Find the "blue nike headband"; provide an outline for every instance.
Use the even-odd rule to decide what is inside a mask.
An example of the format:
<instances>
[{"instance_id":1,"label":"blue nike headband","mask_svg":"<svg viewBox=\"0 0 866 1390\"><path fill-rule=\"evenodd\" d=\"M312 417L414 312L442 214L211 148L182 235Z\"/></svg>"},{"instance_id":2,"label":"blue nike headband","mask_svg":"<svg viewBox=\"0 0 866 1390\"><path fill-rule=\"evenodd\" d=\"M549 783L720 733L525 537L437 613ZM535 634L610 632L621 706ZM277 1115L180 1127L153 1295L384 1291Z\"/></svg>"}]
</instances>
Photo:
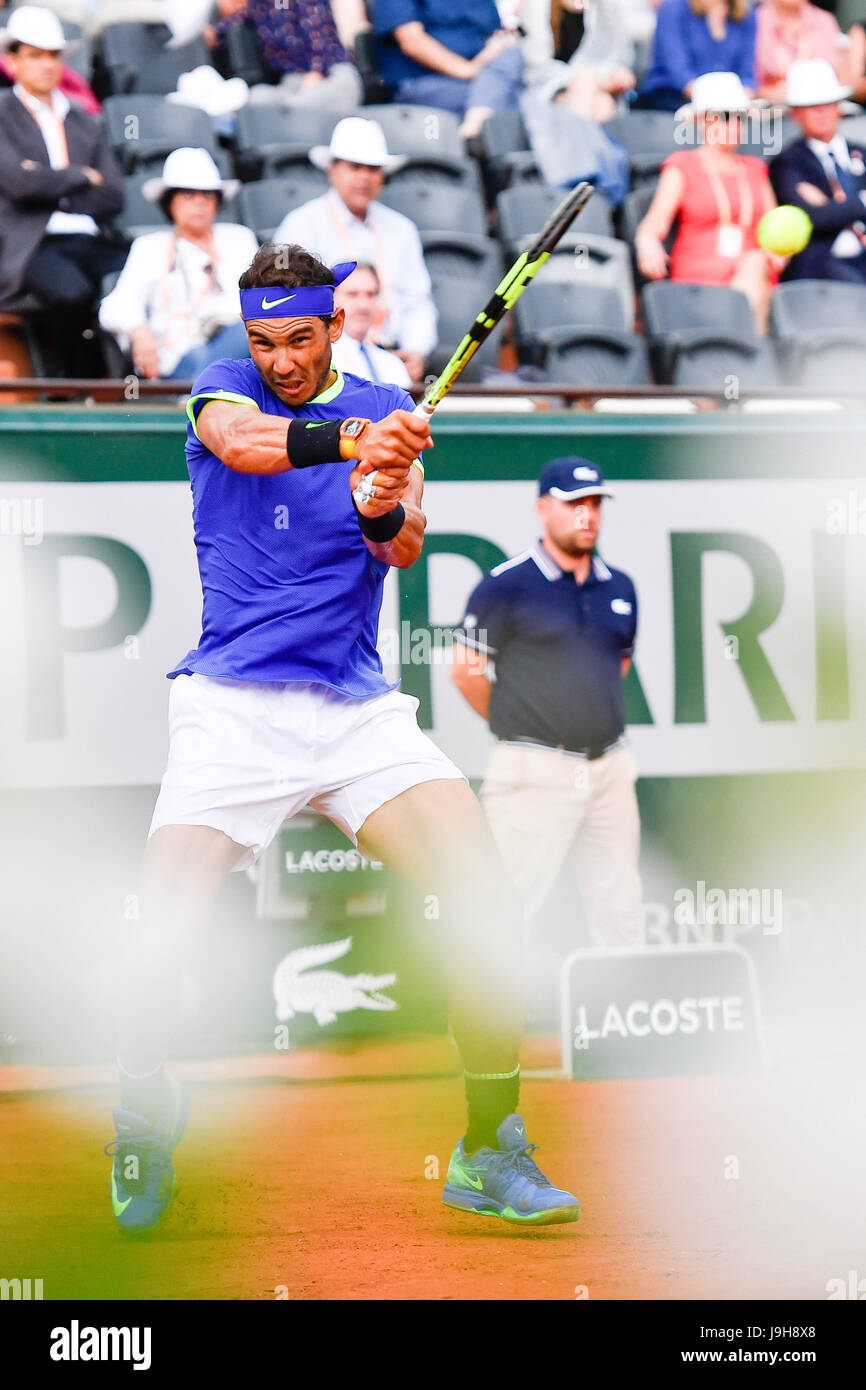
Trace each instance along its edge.
<instances>
[{"instance_id":1,"label":"blue nike headband","mask_svg":"<svg viewBox=\"0 0 866 1390\"><path fill-rule=\"evenodd\" d=\"M257 288L240 291L241 318L245 321L266 318L286 318L316 316L331 316L334 312L334 289L344 281L356 267L357 261L340 263L331 268L335 284L288 288L278 287Z\"/></svg>"}]
</instances>

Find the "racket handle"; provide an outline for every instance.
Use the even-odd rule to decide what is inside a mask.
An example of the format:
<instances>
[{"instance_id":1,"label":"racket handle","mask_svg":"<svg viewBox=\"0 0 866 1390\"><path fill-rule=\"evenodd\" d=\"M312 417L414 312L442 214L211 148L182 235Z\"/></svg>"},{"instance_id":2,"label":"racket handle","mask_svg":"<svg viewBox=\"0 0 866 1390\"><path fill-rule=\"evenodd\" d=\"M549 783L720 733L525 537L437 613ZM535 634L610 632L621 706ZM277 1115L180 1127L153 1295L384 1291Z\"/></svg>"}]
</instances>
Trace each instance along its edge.
<instances>
[{"instance_id":1,"label":"racket handle","mask_svg":"<svg viewBox=\"0 0 866 1390\"><path fill-rule=\"evenodd\" d=\"M422 400L413 410L413 415L429 419L433 416L435 410L435 406L428 404Z\"/></svg>"}]
</instances>

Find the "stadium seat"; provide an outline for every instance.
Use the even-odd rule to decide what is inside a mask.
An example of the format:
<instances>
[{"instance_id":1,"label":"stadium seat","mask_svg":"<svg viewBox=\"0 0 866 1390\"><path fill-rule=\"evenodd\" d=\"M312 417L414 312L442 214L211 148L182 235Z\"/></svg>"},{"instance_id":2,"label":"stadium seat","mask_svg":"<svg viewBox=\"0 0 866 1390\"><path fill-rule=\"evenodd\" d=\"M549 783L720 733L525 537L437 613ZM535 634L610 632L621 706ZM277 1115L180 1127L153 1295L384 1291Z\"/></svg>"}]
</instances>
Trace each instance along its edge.
<instances>
[{"instance_id":1,"label":"stadium seat","mask_svg":"<svg viewBox=\"0 0 866 1390\"><path fill-rule=\"evenodd\" d=\"M381 104L387 101L389 89L379 69L376 38L371 29L357 33L354 42L354 57L363 85L363 99L366 104Z\"/></svg>"},{"instance_id":2,"label":"stadium seat","mask_svg":"<svg viewBox=\"0 0 866 1390\"><path fill-rule=\"evenodd\" d=\"M457 116L451 112L437 108L395 103L366 106L361 114L367 119L376 120L383 129L390 154L417 156L426 159L437 156L461 160L465 152L459 132L459 122Z\"/></svg>"},{"instance_id":3,"label":"stadium seat","mask_svg":"<svg viewBox=\"0 0 866 1390\"><path fill-rule=\"evenodd\" d=\"M630 251L625 242L584 232L571 252L555 252L535 276L534 284L554 287L596 285L617 290L622 305L624 326L630 330L634 327L635 297ZM533 295L527 293L518 304L531 300ZM558 319L557 324L570 321Z\"/></svg>"},{"instance_id":4,"label":"stadium seat","mask_svg":"<svg viewBox=\"0 0 866 1390\"><path fill-rule=\"evenodd\" d=\"M404 166L388 175L388 182L391 186L407 181L415 182L422 180L440 187L444 185L459 186L474 190L480 194L480 176L478 166L471 158L440 155L433 154L427 155L409 155Z\"/></svg>"},{"instance_id":5,"label":"stadium seat","mask_svg":"<svg viewBox=\"0 0 866 1390\"><path fill-rule=\"evenodd\" d=\"M135 92L164 94L175 90L179 76L199 66L211 64L210 52L203 36L174 50L164 47L171 36L168 26L159 24L126 23L107 26L100 35L100 63L112 94Z\"/></svg>"},{"instance_id":6,"label":"stadium seat","mask_svg":"<svg viewBox=\"0 0 866 1390\"><path fill-rule=\"evenodd\" d=\"M92 42L85 36L80 24L62 21L64 35L68 42L68 46L63 53L63 62L89 83L92 79L94 58ZM5 22L0 15L0 27L5 27Z\"/></svg>"},{"instance_id":7,"label":"stadium seat","mask_svg":"<svg viewBox=\"0 0 866 1390\"><path fill-rule=\"evenodd\" d=\"M646 344L639 335L598 325L594 327L567 327L550 330L539 336L538 342L543 351L540 364L551 384L578 386L620 387L645 386L651 382Z\"/></svg>"},{"instance_id":8,"label":"stadium seat","mask_svg":"<svg viewBox=\"0 0 866 1390\"><path fill-rule=\"evenodd\" d=\"M646 285L642 292L643 317L655 379L662 384L722 389L728 376L736 376L741 386L749 388L771 387L779 384L779 374L772 343L757 336L751 309L745 294L727 287L680 282L662 281Z\"/></svg>"},{"instance_id":9,"label":"stadium seat","mask_svg":"<svg viewBox=\"0 0 866 1390\"><path fill-rule=\"evenodd\" d=\"M622 236L633 247L638 226L647 212L657 187L657 181L642 184L628 193L623 201L620 214Z\"/></svg>"},{"instance_id":10,"label":"stadium seat","mask_svg":"<svg viewBox=\"0 0 866 1390\"><path fill-rule=\"evenodd\" d=\"M539 176L524 123L519 111L502 111L486 119L481 131L480 143L483 160L488 171L488 180L491 197L510 185L527 179L538 180Z\"/></svg>"},{"instance_id":11,"label":"stadium seat","mask_svg":"<svg viewBox=\"0 0 866 1390\"><path fill-rule=\"evenodd\" d=\"M231 24L225 35L224 42L225 63L228 77L241 77L250 86L266 83L270 80L269 71L263 57L260 41L254 28L248 23Z\"/></svg>"},{"instance_id":12,"label":"stadium seat","mask_svg":"<svg viewBox=\"0 0 866 1390\"><path fill-rule=\"evenodd\" d=\"M633 184L656 175L665 159L681 146L675 141L675 123L673 113L648 110L638 110L614 117L604 125L603 129L627 151Z\"/></svg>"},{"instance_id":13,"label":"stadium seat","mask_svg":"<svg viewBox=\"0 0 866 1390\"><path fill-rule=\"evenodd\" d=\"M860 147L866 147L866 113L845 118L840 122L839 131L844 137L848 144Z\"/></svg>"},{"instance_id":14,"label":"stadium seat","mask_svg":"<svg viewBox=\"0 0 866 1390\"><path fill-rule=\"evenodd\" d=\"M238 175L244 180L252 181L269 177L299 165L310 168L308 153L312 146L329 144L334 127L343 113L307 108L288 110L269 105L244 107L238 112L235 136Z\"/></svg>"},{"instance_id":15,"label":"stadium seat","mask_svg":"<svg viewBox=\"0 0 866 1390\"><path fill-rule=\"evenodd\" d=\"M380 196L382 203L410 218L422 233L430 231L457 233L462 232L482 236L486 234L486 210L479 193L473 188L437 184L432 186L425 181L407 179L386 184Z\"/></svg>"},{"instance_id":16,"label":"stadium seat","mask_svg":"<svg viewBox=\"0 0 866 1390\"><path fill-rule=\"evenodd\" d=\"M244 184L240 190L237 202L238 220L251 228L262 242L270 240L285 215L291 211L325 192L328 187L326 175L310 167L307 171L295 170L289 177L268 179Z\"/></svg>"},{"instance_id":17,"label":"stadium seat","mask_svg":"<svg viewBox=\"0 0 866 1390\"><path fill-rule=\"evenodd\" d=\"M502 277L500 249L496 242L482 235L466 233L431 231L422 234L425 262L432 279L444 280L449 277L467 282L466 292L469 297L468 308L477 301L476 312L480 310Z\"/></svg>"},{"instance_id":18,"label":"stadium seat","mask_svg":"<svg viewBox=\"0 0 866 1390\"><path fill-rule=\"evenodd\" d=\"M866 376L866 286L821 280L798 280L781 284L773 292L770 308L770 326L777 339L785 377L792 384L824 389L862 389Z\"/></svg>"},{"instance_id":19,"label":"stadium seat","mask_svg":"<svg viewBox=\"0 0 866 1390\"><path fill-rule=\"evenodd\" d=\"M539 284L537 276L533 288L516 303L514 312L517 347L521 361L545 368L551 380L567 380L574 384L639 384L649 379L645 346L629 327L621 296L616 288L598 284Z\"/></svg>"},{"instance_id":20,"label":"stadium seat","mask_svg":"<svg viewBox=\"0 0 866 1390\"><path fill-rule=\"evenodd\" d=\"M515 256L536 236L550 216L566 197L565 190L540 184L523 183L506 188L497 196L496 206L500 239L510 255ZM580 214L577 220L559 243L559 250L571 249L580 242L586 233L608 237L614 236L610 205L603 194L595 193Z\"/></svg>"},{"instance_id":21,"label":"stadium seat","mask_svg":"<svg viewBox=\"0 0 866 1390\"><path fill-rule=\"evenodd\" d=\"M155 230L164 230L170 225L159 206L144 198L142 190L143 184L154 175L151 171L125 176L124 181L124 208L115 220L118 227L131 239ZM224 200L217 214L217 222L237 222L243 220L236 200L229 202Z\"/></svg>"},{"instance_id":22,"label":"stadium seat","mask_svg":"<svg viewBox=\"0 0 866 1390\"><path fill-rule=\"evenodd\" d=\"M484 304L484 292L475 281L471 288L464 278L433 276L433 295L438 314L438 343L427 363L427 370L432 373L440 372L466 333L473 317ZM461 376L461 382L476 383L481 382L484 369L493 370L497 368L502 336L501 322L477 351ZM473 289L480 291L473 298Z\"/></svg>"},{"instance_id":23,"label":"stadium seat","mask_svg":"<svg viewBox=\"0 0 866 1390\"><path fill-rule=\"evenodd\" d=\"M637 229L650 205L658 183L654 181L641 184L626 195L621 208L620 217L621 234L632 250L635 280L639 288L646 282L639 269L634 252ZM663 243L666 250L670 255L676 237L678 219L676 219Z\"/></svg>"},{"instance_id":24,"label":"stadium seat","mask_svg":"<svg viewBox=\"0 0 866 1390\"><path fill-rule=\"evenodd\" d=\"M204 147L216 158L217 149L211 120L203 110L167 103L163 97L152 93L108 97L103 105L109 140L123 170L127 172L161 164L170 152L182 146Z\"/></svg>"}]
</instances>

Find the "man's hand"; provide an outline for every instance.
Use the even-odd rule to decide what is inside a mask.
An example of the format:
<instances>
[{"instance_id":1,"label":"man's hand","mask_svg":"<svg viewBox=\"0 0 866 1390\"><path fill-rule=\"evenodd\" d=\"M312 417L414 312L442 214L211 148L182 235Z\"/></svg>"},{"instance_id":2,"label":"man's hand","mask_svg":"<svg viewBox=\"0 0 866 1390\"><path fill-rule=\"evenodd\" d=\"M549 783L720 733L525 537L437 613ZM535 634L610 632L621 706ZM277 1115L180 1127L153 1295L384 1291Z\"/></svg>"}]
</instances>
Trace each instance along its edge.
<instances>
[{"instance_id":1,"label":"man's hand","mask_svg":"<svg viewBox=\"0 0 866 1390\"><path fill-rule=\"evenodd\" d=\"M375 488L375 496L368 501L355 501L359 511L365 516L371 518L381 516L393 510L405 493L410 465L407 465L405 471L378 469L372 476L372 481ZM371 474L363 474L357 465L350 474L350 488L353 493L364 478L370 478Z\"/></svg>"},{"instance_id":2,"label":"man's hand","mask_svg":"<svg viewBox=\"0 0 866 1390\"><path fill-rule=\"evenodd\" d=\"M412 462L422 450L433 446L428 419L404 410L396 410L379 422L371 422L358 441L356 448L356 456L362 474L381 469L400 472L405 480Z\"/></svg>"},{"instance_id":3,"label":"man's hand","mask_svg":"<svg viewBox=\"0 0 866 1390\"><path fill-rule=\"evenodd\" d=\"M423 449L433 446L428 419L400 409L379 422L371 422L357 444L358 461L349 478L353 493L363 478L372 476L370 480L375 488L375 496L367 501L355 503L363 514L371 518L382 515L392 510L403 497L413 461Z\"/></svg>"},{"instance_id":4,"label":"man's hand","mask_svg":"<svg viewBox=\"0 0 866 1390\"><path fill-rule=\"evenodd\" d=\"M395 355L405 364L413 382L419 382L423 380L424 364L424 358L421 354L401 349L395 349Z\"/></svg>"},{"instance_id":5,"label":"man's hand","mask_svg":"<svg viewBox=\"0 0 866 1390\"><path fill-rule=\"evenodd\" d=\"M158 351L156 341L152 332L146 325L141 325L132 331L130 338L131 351L135 368L139 375L147 379L159 378L160 373Z\"/></svg>"},{"instance_id":6,"label":"man's hand","mask_svg":"<svg viewBox=\"0 0 866 1390\"><path fill-rule=\"evenodd\" d=\"M89 166L83 166L83 170L92 186L100 186L104 181L101 172L96 169Z\"/></svg>"},{"instance_id":7,"label":"man's hand","mask_svg":"<svg viewBox=\"0 0 866 1390\"><path fill-rule=\"evenodd\" d=\"M498 30L490 36L481 50L471 62L476 74L485 66L518 41L516 34L510 31Z\"/></svg>"}]
</instances>

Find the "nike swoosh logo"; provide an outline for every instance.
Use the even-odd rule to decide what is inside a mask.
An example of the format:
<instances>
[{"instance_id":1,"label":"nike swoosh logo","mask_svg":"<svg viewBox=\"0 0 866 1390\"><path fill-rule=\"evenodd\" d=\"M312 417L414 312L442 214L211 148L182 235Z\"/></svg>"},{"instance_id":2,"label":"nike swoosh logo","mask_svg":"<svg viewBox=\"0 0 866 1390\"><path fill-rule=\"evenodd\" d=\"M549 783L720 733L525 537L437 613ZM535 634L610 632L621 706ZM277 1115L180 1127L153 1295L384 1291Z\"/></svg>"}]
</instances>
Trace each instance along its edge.
<instances>
[{"instance_id":1,"label":"nike swoosh logo","mask_svg":"<svg viewBox=\"0 0 866 1390\"><path fill-rule=\"evenodd\" d=\"M480 1178L474 1178L464 1172L463 1176L469 1186L476 1190L481 1190L483 1186L483 1180Z\"/></svg>"},{"instance_id":2,"label":"nike swoosh logo","mask_svg":"<svg viewBox=\"0 0 866 1390\"><path fill-rule=\"evenodd\" d=\"M115 1216L121 1215L130 1203L132 1199L131 1197L122 1202L118 1200L116 1186L115 1176L112 1171L111 1180L111 1197L113 1209Z\"/></svg>"},{"instance_id":3,"label":"nike swoosh logo","mask_svg":"<svg viewBox=\"0 0 866 1390\"><path fill-rule=\"evenodd\" d=\"M278 306L287 302L295 297L294 293L276 300L270 301L266 298L263 298L262 303L262 310L268 310Z\"/></svg>"}]
</instances>

